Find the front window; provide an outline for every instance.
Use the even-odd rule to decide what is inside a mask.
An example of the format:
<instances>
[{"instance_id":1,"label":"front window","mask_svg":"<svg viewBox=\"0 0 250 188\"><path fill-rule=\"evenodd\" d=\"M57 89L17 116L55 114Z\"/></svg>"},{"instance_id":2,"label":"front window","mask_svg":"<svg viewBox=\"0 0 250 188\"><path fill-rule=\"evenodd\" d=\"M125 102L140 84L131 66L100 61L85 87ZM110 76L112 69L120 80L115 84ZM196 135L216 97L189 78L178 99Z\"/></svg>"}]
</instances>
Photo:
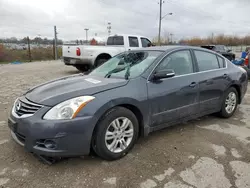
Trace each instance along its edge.
<instances>
[{"instance_id":1,"label":"front window","mask_svg":"<svg viewBox=\"0 0 250 188\"><path fill-rule=\"evenodd\" d=\"M148 39L144 38L141 38L142 47L148 47L152 44L151 43Z\"/></svg>"},{"instance_id":2,"label":"front window","mask_svg":"<svg viewBox=\"0 0 250 188\"><path fill-rule=\"evenodd\" d=\"M175 52L171 54L165 58L163 60L158 66L156 70L158 71L166 69L172 69L175 73L175 75L184 75L188 74L193 73L193 67L192 58L189 50L180 50L182 51Z\"/></svg>"},{"instance_id":3,"label":"front window","mask_svg":"<svg viewBox=\"0 0 250 188\"><path fill-rule=\"evenodd\" d=\"M153 62L159 55L163 53L164 52L156 51L139 51L137 52L126 52L116 56L112 58L106 62L102 65L95 69L90 73L90 75L99 76L109 78L109 77L128 78L133 78L138 76L142 74Z\"/></svg>"}]
</instances>

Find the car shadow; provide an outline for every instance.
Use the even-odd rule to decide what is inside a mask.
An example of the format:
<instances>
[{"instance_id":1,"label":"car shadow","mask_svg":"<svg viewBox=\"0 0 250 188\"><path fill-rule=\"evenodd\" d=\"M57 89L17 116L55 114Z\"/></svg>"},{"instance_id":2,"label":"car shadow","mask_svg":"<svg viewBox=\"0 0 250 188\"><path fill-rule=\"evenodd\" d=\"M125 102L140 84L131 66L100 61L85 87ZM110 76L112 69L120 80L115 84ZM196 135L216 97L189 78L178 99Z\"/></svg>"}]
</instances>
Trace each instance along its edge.
<instances>
[{"instance_id":1,"label":"car shadow","mask_svg":"<svg viewBox=\"0 0 250 188\"><path fill-rule=\"evenodd\" d=\"M80 71L76 70L67 70L69 71L65 71L65 73L70 75L75 74L77 74L82 73Z\"/></svg>"},{"instance_id":2,"label":"car shadow","mask_svg":"<svg viewBox=\"0 0 250 188\"><path fill-rule=\"evenodd\" d=\"M163 144L163 140L165 140L164 142L175 145L177 140L179 136L183 137L188 136L189 131L190 132L195 132L197 128L197 125L201 125L201 124L205 126L217 122L223 121L223 119L218 117L214 114L206 116L205 116L192 120L182 123L171 126L165 128L151 133L146 137L140 137L132 151L129 152L128 155L133 155L136 153L140 155L144 153L145 148L157 147L157 142L162 142ZM104 162L111 163L113 162L109 161L106 161L97 156L93 151L92 151L89 156L76 157L64 158L57 160L50 164L51 165L55 166L59 165L70 165L68 166L83 164L92 164L93 166L100 165ZM127 160L125 156L124 158L120 159L121 160ZM176 151L177 147L173 146Z\"/></svg>"}]
</instances>

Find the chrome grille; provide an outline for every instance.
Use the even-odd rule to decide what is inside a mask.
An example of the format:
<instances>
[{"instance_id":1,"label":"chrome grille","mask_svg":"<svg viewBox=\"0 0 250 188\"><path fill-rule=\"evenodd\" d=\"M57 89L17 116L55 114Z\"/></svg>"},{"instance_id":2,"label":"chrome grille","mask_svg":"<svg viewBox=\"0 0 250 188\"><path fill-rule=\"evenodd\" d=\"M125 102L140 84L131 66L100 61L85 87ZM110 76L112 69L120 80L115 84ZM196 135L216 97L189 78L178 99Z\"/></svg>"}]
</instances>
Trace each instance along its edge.
<instances>
[{"instance_id":1,"label":"chrome grille","mask_svg":"<svg viewBox=\"0 0 250 188\"><path fill-rule=\"evenodd\" d=\"M15 104L15 111L18 116L27 115L25 114L30 115L31 115L38 111L42 106L40 105L29 101L25 98L20 98L22 99L18 99Z\"/></svg>"}]
</instances>

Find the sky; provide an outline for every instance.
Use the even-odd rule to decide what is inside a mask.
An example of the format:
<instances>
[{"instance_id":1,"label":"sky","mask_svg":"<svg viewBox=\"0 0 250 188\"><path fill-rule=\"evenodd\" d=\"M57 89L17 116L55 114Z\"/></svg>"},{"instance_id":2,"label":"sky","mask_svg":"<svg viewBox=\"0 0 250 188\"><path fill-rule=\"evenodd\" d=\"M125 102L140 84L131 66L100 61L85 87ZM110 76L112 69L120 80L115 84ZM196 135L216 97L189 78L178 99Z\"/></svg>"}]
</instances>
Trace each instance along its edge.
<instances>
[{"instance_id":1,"label":"sky","mask_svg":"<svg viewBox=\"0 0 250 188\"><path fill-rule=\"evenodd\" d=\"M111 22L111 34L117 34L121 33L128 34L136 34L145 36L151 39L158 36L159 14L159 0L0 0L0 38L14 37L21 38L28 36L33 37L39 36L42 37L53 38L54 32L54 25L57 25L58 38L65 40L85 39L85 28L89 29L88 36L93 37L96 33L98 37L107 37L108 34L107 27L108 22ZM212 36L212 34L243 35L250 34L250 4L249 0L164 0L162 7L162 14L163 16L169 13L174 13L165 17L162 21L162 36L166 38L171 32L175 41L183 38Z\"/></svg>"}]
</instances>

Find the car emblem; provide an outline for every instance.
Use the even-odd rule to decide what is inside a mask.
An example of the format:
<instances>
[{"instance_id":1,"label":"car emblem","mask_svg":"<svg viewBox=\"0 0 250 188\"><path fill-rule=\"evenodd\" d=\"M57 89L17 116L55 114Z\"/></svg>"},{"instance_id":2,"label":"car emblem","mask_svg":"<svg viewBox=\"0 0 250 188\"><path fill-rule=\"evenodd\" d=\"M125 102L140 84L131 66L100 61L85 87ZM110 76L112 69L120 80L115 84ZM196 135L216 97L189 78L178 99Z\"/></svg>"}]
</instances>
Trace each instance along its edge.
<instances>
[{"instance_id":1,"label":"car emblem","mask_svg":"<svg viewBox=\"0 0 250 188\"><path fill-rule=\"evenodd\" d=\"M21 102L18 100L16 103L16 111L19 111L21 108Z\"/></svg>"}]
</instances>

